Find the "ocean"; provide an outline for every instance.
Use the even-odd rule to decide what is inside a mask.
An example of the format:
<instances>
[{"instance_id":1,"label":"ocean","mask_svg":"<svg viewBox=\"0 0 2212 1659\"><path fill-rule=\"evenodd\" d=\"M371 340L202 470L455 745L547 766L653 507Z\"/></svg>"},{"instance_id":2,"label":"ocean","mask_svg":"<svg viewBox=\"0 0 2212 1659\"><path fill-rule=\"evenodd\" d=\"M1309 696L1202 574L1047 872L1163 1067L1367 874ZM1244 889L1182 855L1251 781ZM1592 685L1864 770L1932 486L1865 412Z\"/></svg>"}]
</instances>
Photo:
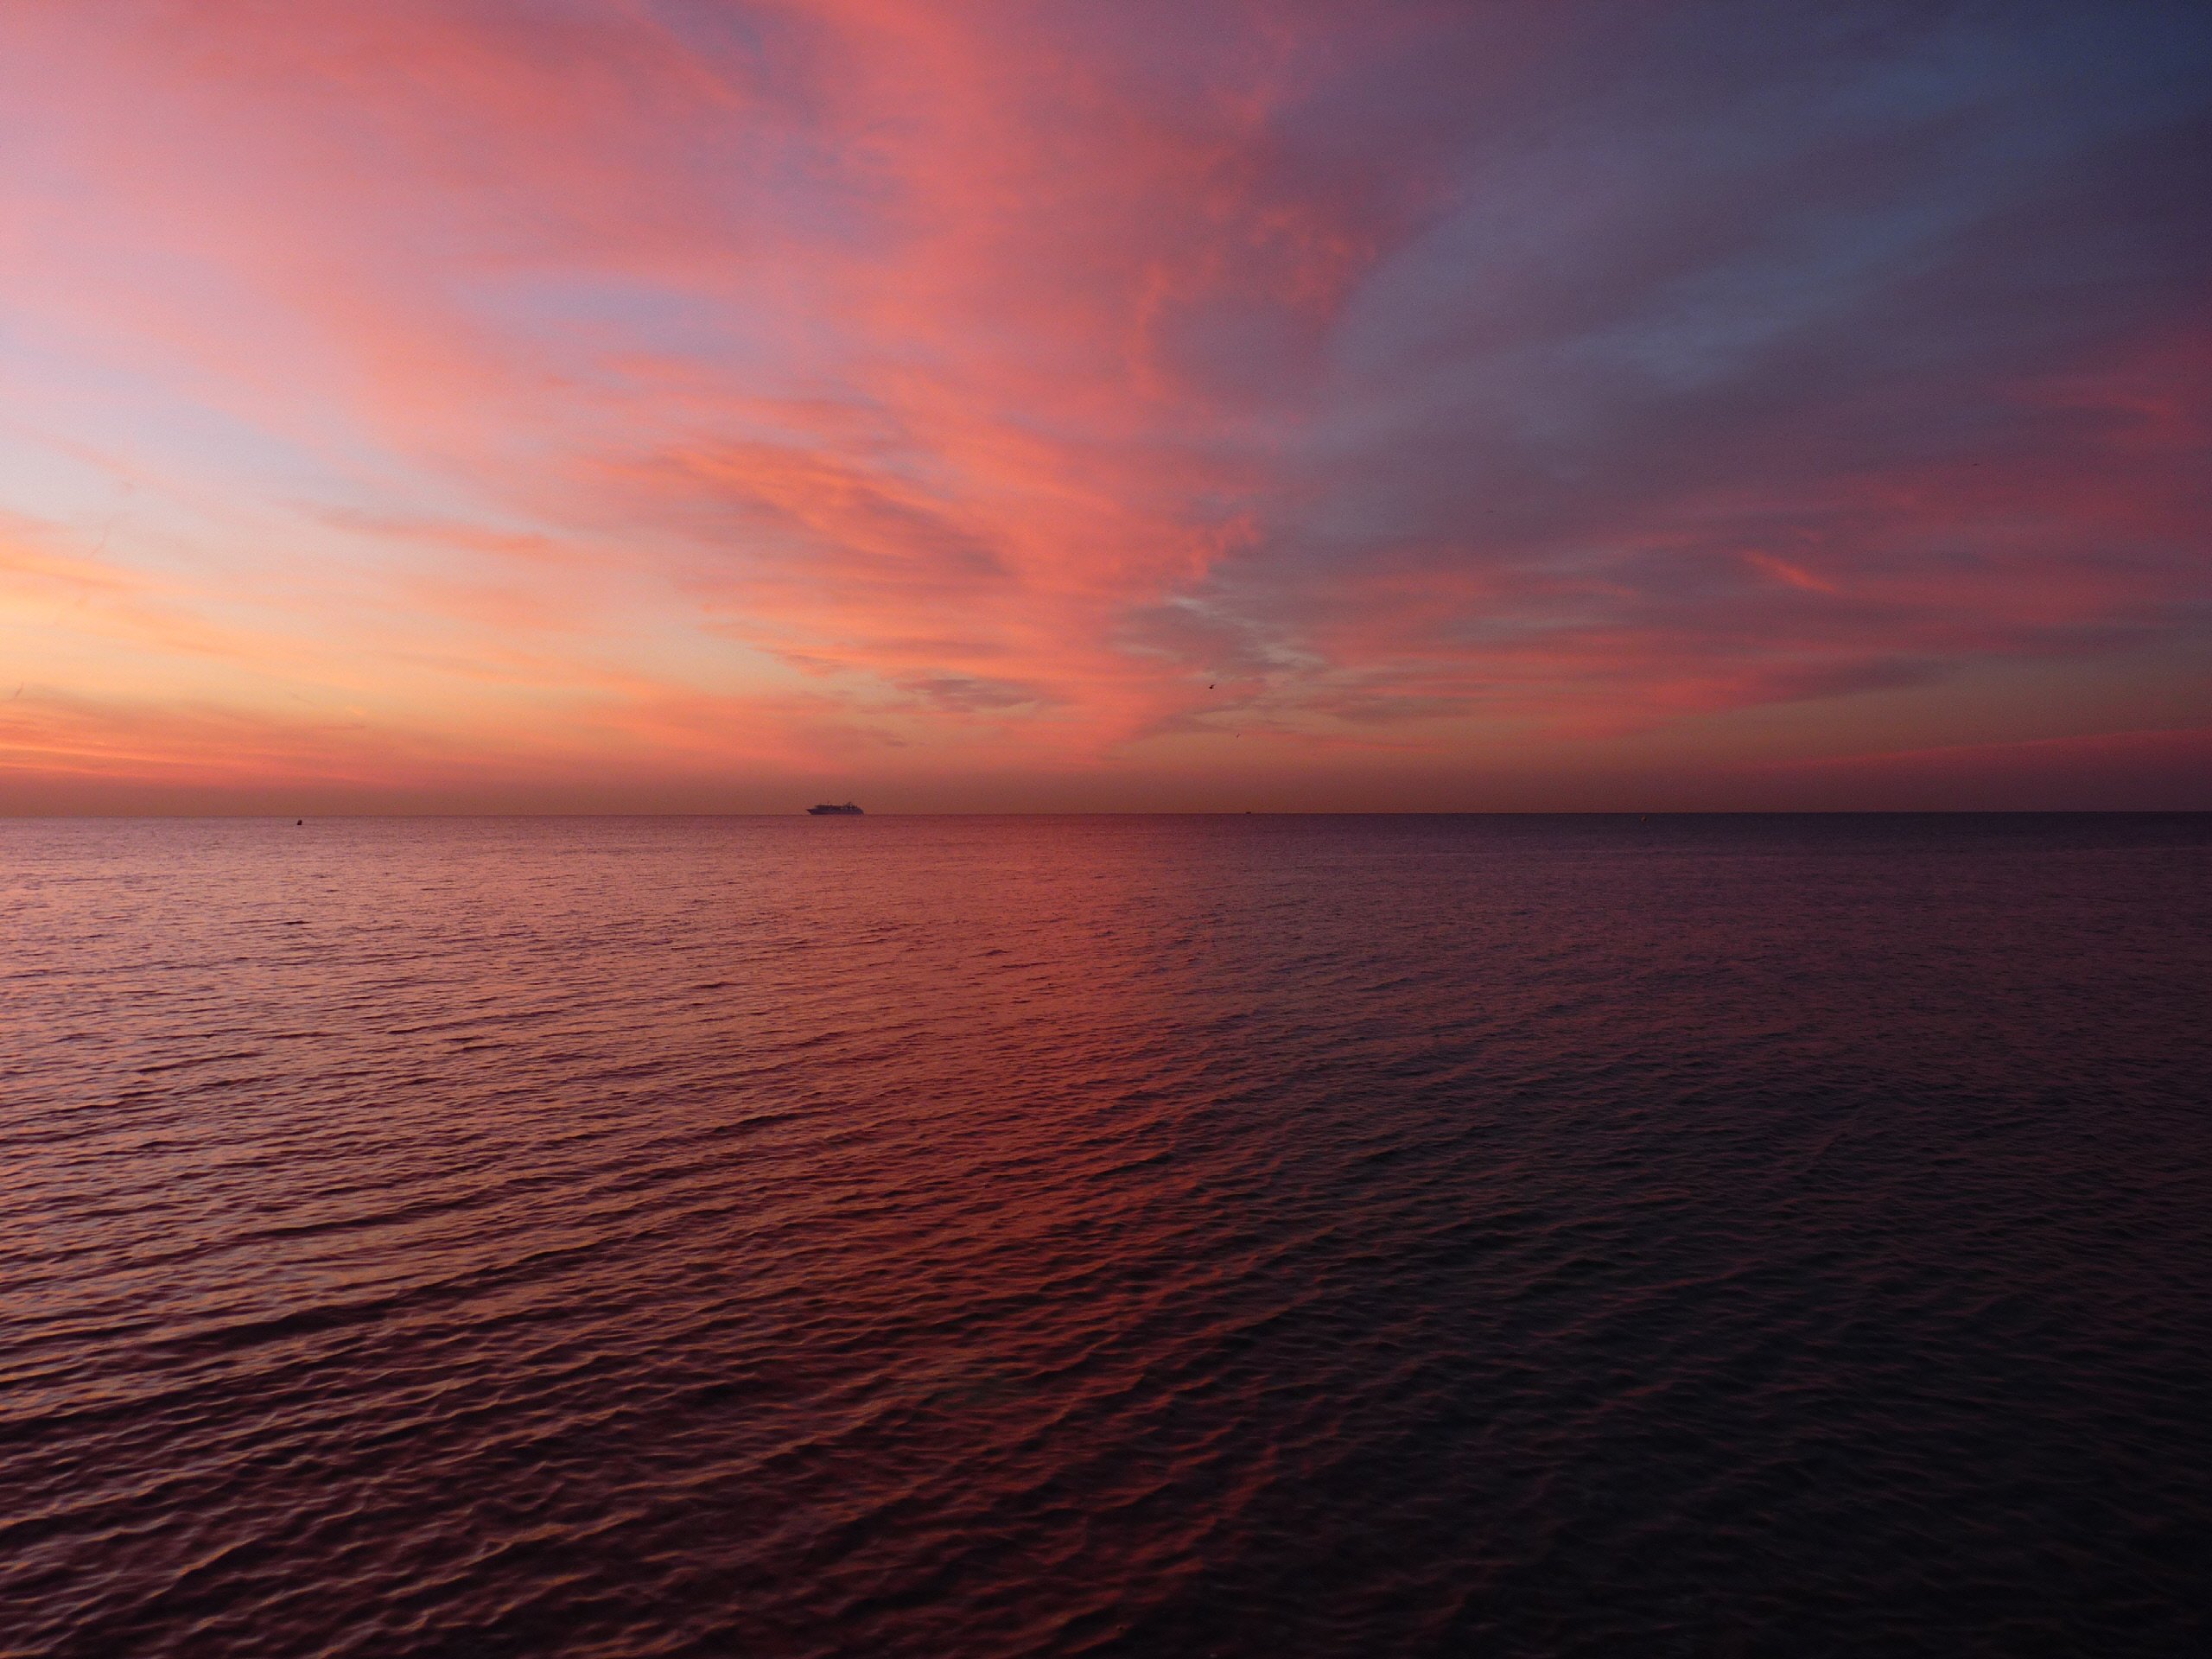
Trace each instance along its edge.
<instances>
[{"instance_id":1,"label":"ocean","mask_svg":"<svg viewBox=\"0 0 2212 1659\"><path fill-rule=\"evenodd\" d=\"M27 1656L1135 1656L2158 1654L2205 1651L2212 1544L2212 817L975 817L6 821L0 846L0 1655Z\"/></svg>"}]
</instances>

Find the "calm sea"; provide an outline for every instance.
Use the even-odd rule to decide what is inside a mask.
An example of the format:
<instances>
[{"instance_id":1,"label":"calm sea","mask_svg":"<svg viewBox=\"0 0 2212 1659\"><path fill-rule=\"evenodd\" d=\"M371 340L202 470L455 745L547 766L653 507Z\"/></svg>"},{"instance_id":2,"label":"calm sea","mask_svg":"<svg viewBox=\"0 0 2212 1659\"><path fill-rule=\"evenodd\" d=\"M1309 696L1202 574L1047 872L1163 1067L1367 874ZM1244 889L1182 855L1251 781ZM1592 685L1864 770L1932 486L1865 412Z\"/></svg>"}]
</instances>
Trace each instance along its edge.
<instances>
[{"instance_id":1,"label":"calm sea","mask_svg":"<svg viewBox=\"0 0 2212 1659\"><path fill-rule=\"evenodd\" d=\"M6 1656L1306 1656L2204 1652L2212 1560L2212 817L1242 817L13 822L0 824L0 1645Z\"/></svg>"}]
</instances>

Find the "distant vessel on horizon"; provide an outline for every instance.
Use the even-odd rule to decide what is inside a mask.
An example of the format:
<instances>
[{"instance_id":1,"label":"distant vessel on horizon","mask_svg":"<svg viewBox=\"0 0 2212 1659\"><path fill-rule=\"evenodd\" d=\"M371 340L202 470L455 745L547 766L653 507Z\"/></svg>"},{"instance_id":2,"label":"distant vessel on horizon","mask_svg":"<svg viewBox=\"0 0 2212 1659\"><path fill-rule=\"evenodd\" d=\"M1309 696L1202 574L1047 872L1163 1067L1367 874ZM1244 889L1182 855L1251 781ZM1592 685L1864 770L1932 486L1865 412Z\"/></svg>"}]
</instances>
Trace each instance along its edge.
<instances>
[{"instance_id":1,"label":"distant vessel on horizon","mask_svg":"<svg viewBox=\"0 0 2212 1659\"><path fill-rule=\"evenodd\" d=\"M842 804L817 804L808 808L809 816L863 816L863 809L853 803L849 801Z\"/></svg>"}]
</instances>

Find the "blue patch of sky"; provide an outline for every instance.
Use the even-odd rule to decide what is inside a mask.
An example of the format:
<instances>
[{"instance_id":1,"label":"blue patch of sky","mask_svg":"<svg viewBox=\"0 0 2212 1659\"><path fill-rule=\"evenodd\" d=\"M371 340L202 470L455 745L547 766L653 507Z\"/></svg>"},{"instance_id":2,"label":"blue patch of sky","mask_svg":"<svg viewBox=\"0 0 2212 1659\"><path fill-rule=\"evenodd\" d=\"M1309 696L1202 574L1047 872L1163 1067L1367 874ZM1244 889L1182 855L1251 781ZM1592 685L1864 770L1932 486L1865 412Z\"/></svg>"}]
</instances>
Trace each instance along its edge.
<instances>
[{"instance_id":1,"label":"blue patch of sky","mask_svg":"<svg viewBox=\"0 0 2212 1659\"><path fill-rule=\"evenodd\" d=\"M1650 84L1668 68L1663 57L1577 103L1573 118L1478 142L1465 156L1456 203L1382 264L1346 308L1330 346L1333 370L1311 441L1318 459L1464 441L1456 496L1487 466L1523 469L1541 455L1565 467L1587 442L1618 441L1620 422L1666 396L1698 391L1759 367L1785 342L1867 329L1885 293L1952 257L1980 222L2034 203L2071 162L2175 123L2212 101L2212 82L2199 75L2212 28L2182 28L2165 9L2120 7L2133 27L2077 14L1934 12L1870 47L1807 60L1779 55L1771 39L1683 72L1721 79L1695 99ZM1362 493L1313 516L1357 541L1420 524L1423 509ZM1682 41L1720 48L1712 29L1728 11L1707 10ZM1707 246L1664 246L1683 225L1703 222ZM1876 327L1866 344L1907 354L1929 342L1885 341Z\"/></svg>"},{"instance_id":2,"label":"blue patch of sky","mask_svg":"<svg viewBox=\"0 0 2212 1659\"><path fill-rule=\"evenodd\" d=\"M334 416L308 434L282 434L180 391L169 378L30 340L20 326L0 315L0 384L11 404L36 418L0 422L0 499L12 512L54 525L73 548L116 564L204 569L213 563L255 563L279 548L329 556L347 543L330 538L327 517L353 513L366 523L389 517L461 518L493 529L482 502L463 486L364 442ZM239 539L245 520L260 521L264 532Z\"/></svg>"}]
</instances>

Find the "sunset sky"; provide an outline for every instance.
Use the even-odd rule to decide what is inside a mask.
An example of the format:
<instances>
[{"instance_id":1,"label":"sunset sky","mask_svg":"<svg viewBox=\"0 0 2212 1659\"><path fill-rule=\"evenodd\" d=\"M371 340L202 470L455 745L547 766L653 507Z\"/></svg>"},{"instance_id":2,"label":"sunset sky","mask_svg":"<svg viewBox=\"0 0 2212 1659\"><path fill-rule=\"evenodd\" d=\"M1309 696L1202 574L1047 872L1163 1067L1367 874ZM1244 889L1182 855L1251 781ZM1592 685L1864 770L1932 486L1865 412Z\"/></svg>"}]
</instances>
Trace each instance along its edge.
<instances>
[{"instance_id":1,"label":"sunset sky","mask_svg":"<svg viewBox=\"0 0 2212 1659\"><path fill-rule=\"evenodd\" d=\"M777 810L852 795L873 810L2212 806L2212 11L2196 4L1506 3L624 0L10 0L0 8L0 810Z\"/></svg>"}]
</instances>

